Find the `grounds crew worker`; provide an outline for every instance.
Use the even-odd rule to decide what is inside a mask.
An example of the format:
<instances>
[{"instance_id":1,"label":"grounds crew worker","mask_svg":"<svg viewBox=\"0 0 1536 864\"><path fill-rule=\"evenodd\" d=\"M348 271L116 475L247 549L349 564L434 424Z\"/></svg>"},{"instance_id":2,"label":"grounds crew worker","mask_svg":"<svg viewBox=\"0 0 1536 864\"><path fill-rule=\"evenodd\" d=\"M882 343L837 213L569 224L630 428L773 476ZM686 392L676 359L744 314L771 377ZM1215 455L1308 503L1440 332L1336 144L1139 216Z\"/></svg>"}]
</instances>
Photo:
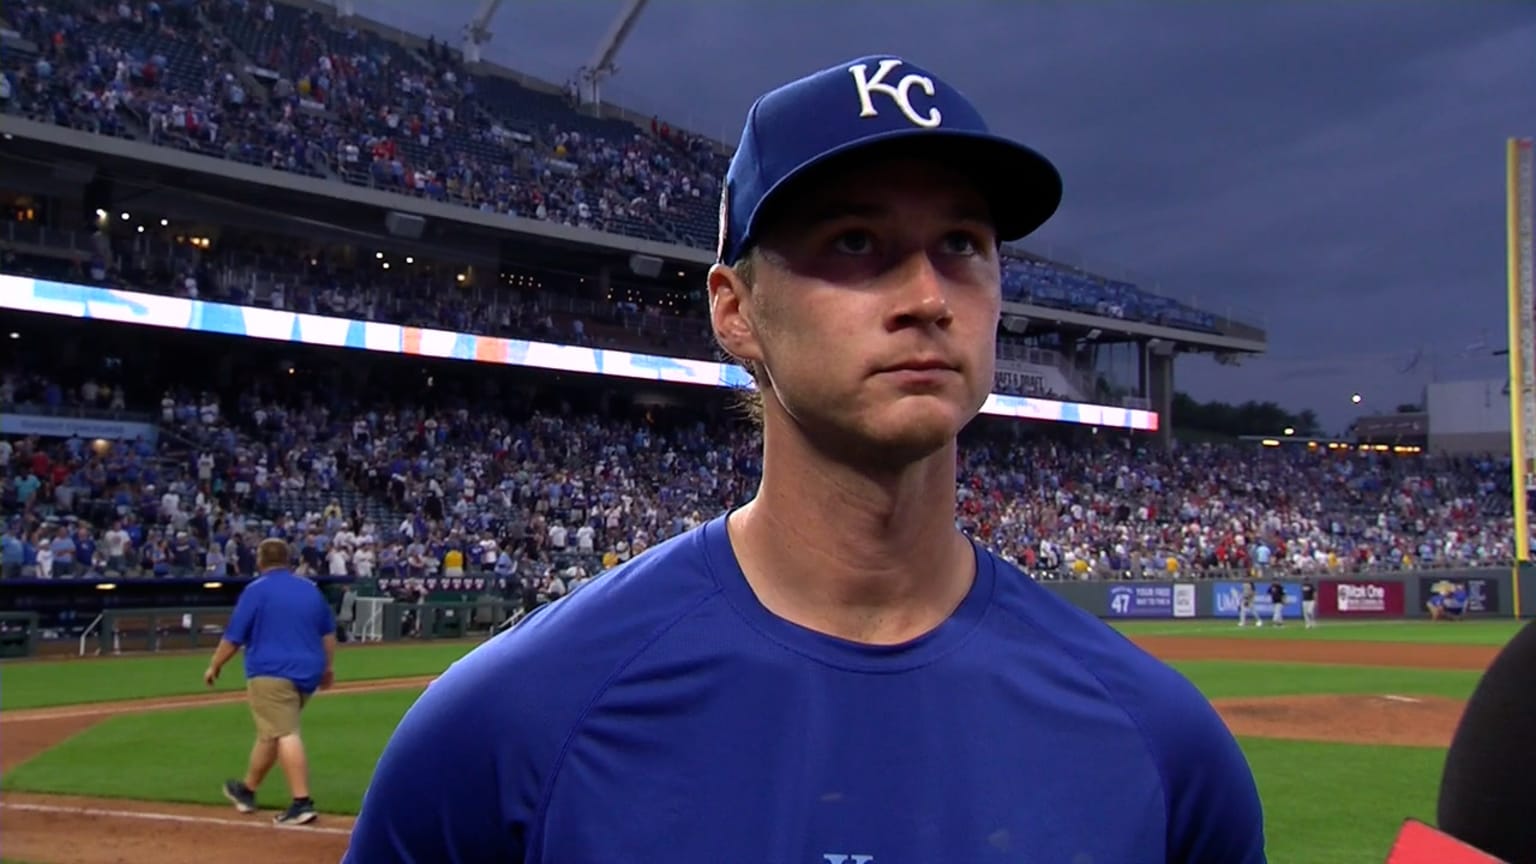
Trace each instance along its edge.
<instances>
[{"instance_id":1,"label":"grounds crew worker","mask_svg":"<svg viewBox=\"0 0 1536 864\"><path fill-rule=\"evenodd\" d=\"M297 825L310 823L317 817L308 784L307 760L300 732L300 713L316 689L328 689L333 681L333 662L336 643L334 615L318 586L292 572L289 545L281 539L265 539L257 549L257 577L240 596L227 629L203 678L211 688L223 667L243 646L248 698L257 734L244 780L227 779L222 792L242 814L256 812L256 791L275 762L280 762L292 793L291 805L273 820L279 824Z\"/></svg>"}]
</instances>

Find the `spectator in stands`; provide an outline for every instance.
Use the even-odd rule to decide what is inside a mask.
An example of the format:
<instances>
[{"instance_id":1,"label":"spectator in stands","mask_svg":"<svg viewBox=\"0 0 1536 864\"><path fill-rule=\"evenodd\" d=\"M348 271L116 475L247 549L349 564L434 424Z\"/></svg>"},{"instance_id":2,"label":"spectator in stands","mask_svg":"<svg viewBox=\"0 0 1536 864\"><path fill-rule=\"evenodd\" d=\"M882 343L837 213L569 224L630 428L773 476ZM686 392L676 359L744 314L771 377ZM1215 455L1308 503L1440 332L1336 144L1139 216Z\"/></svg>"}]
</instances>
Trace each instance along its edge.
<instances>
[{"instance_id":1,"label":"spectator in stands","mask_svg":"<svg viewBox=\"0 0 1536 864\"><path fill-rule=\"evenodd\" d=\"M157 452L129 442L99 452L67 439L6 438L2 494L25 575L35 574L40 541L48 538L49 573L61 579L92 572L130 577L206 571L215 546L234 576L254 573L250 550L264 536L286 537L309 552L309 572L325 576L342 557L348 574L420 581L444 575L457 559L465 577L486 571L496 580L537 578L540 590L607 568L725 508L753 486L756 468L739 433L715 425L660 430L627 421L428 409L333 411L251 399L231 413L196 410L173 393L172 418ZM1191 576L1247 571L1269 551L1276 572L1347 572L1503 561L1513 554L1506 460L1318 453L1209 446L1182 447L1172 453L1099 445L1072 449L1045 439L982 438L963 454L957 520L1041 578L1124 578L1178 571ZM60 571L56 539L66 527L76 551L72 572ZM55 391L84 394L83 386L70 384ZM95 551L80 552L82 529Z\"/></svg>"},{"instance_id":2,"label":"spectator in stands","mask_svg":"<svg viewBox=\"0 0 1536 864\"><path fill-rule=\"evenodd\" d=\"M705 248L716 243L713 219L726 157L713 145L655 118L645 127L590 118L559 99L494 75L467 72L454 54L438 46L424 54L368 32L283 4L216 1L201 4L202 17L177 3L162 15L137 3L89 0L74 10L20 0L0 11L37 51L13 51L0 60L0 105L52 122L102 134L127 135L171 147L507 214ZM1012 252L1005 262L1004 290L1006 299L1215 332L1217 318L1128 284ZM189 292L204 293L201 278Z\"/></svg>"}]
</instances>

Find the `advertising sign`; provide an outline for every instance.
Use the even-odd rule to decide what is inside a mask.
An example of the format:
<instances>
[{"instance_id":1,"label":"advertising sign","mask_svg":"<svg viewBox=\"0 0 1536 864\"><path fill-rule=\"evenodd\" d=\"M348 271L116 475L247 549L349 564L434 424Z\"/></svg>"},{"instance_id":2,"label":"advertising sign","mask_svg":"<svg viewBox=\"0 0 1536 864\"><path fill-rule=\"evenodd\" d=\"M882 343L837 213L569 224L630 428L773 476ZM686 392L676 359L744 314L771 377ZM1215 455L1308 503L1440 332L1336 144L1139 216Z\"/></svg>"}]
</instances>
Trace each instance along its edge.
<instances>
[{"instance_id":1,"label":"advertising sign","mask_svg":"<svg viewBox=\"0 0 1536 864\"><path fill-rule=\"evenodd\" d=\"M1318 614L1322 617L1400 617L1404 614L1405 600L1404 584L1396 581L1377 581L1329 579L1318 582Z\"/></svg>"},{"instance_id":2,"label":"advertising sign","mask_svg":"<svg viewBox=\"0 0 1536 864\"><path fill-rule=\"evenodd\" d=\"M1195 585L1188 583L1174 584L1173 605L1173 618L1193 618L1197 616L1197 594Z\"/></svg>"},{"instance_id":3,"label":"advertising sign","mask_svg":"<svg viewBox=\"0 0 1536 864\"><path fill-rule=\"evenodd\" d=\"M1049 390L1045 371L1031 365L999 359L995 365L995 388L998 392L1016 395L1043 395Z\"/></svg>"},{"instance_id":4,"label":"advertising sign","mask_svg":"<svg viewBox=\"0 0 1536 864\"><path fill-rule=\"evenodd\" d=\"M1137 585L1116 584L1108 586L1108 602L1109 616L1119 618L1171 618L1174 612L1174 586L1165 584Z\"/></svg>"},{"instance_id":5,"label":"advertising sign","mask_svg":"<svg viewBox=\"0 0 1536 864\"><path fill-rule=\"evenodd\" d=\"M1214 617L1237 619L1244 582L1218 581L1212 583L1214 607L1212 613ZM1298 583L1283 582L1284 595L1283 614L1287 619L1299 619L1302 615L1300 587ZM1270 582L1255 580L1254 612L1264 620L1269 620L1273 613L1273 605L1267 592Z\"/></svg>"},{"instance_id":6,"label":"advertising sign","mask_svg":"<svg viewBox=\"0 0 1536 864\"><path fill-rule=\"evenodd\" d=\"M1499 584L1495 579L1481 578L1471 578L1449 579L1438 577L1419 577L1420 597L1423 602L1427 602L1431 594L1444 586L1461 587L1466 591L1465 614L1496 614L1500 612L1500 597Z\"/></svg>"},{"instance_id":7,"label":"advertising sign","mask_svg":"<svg viewBox=\"0 0 1536 864\"><path fill-rule=\"evenodd\" d=\"M108 439L126 441L138 439L153 443L157 438L158 427L149 424L137 422L60 416L7 413L0 413L0 434L24 436L57 437L61 438L78 437L86 439Z\"/></svg>"}]
</instances>

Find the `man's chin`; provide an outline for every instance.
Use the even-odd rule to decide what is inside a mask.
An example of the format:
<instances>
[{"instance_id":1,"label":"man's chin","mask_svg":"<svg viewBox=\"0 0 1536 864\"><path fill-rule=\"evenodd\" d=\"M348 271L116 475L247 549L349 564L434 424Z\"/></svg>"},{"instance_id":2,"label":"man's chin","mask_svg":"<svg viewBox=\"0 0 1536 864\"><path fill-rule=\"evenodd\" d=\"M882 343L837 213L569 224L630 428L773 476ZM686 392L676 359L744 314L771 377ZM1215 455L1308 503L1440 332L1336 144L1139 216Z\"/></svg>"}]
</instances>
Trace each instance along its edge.
<instances>
[{"instance_id":1,"label":"man's chin","mask_svg":"<svg viewBox=\"0 0 1536 864\"><path fill-rule=\"evenodd\" d=\"M863 447L880 465L892 467L920 461L939 452L952 443L967 420L955 406L944 404L896 406L884 416L875 419L862 430Z\"/></svg>"}]
</instances>

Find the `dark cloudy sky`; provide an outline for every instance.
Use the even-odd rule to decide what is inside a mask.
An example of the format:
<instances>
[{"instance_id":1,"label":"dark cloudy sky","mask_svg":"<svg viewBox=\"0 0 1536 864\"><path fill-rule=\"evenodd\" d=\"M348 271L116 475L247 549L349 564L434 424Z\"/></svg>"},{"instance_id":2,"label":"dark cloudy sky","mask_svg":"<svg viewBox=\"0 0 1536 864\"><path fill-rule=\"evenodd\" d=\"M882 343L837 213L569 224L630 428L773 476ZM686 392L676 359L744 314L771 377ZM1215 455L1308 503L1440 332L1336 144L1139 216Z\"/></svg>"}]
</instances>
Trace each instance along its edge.
<instances>
[{"instance_id":1,"label":"dark cloudy sky","mask_svg":"<svg viewBox=\"0 0 1536 864\"><path fill-rule=\"evenodd\" d=\"M653 0L619 55L620 74L606 90L612 101L733 142L752 98L782 81L860 54L894 52L921 63L968 93L999 130L1039 147L1064 174L1065 199L1056 219L1022 245L1044 254L1062 256L1268 328L1271 352L1236 369L1186 357L1177 368L1180 387L1200 398L1273 399L1294 410L1312 407L1335 432L1359 412L1419 400L1426 381L1502 376L1505 335L1504 142L1510 136L1536 136L1536 0L1328 0L1324 2L1096 2L837 0ZM589 61L622 4L616 0L506 0L495 18L487 58L558 83ZM479 0L356 0L359 14L456 42ZM1348 404L1354 390L1366 396L1360 409Z\"/></svg>"}]
</instances>

